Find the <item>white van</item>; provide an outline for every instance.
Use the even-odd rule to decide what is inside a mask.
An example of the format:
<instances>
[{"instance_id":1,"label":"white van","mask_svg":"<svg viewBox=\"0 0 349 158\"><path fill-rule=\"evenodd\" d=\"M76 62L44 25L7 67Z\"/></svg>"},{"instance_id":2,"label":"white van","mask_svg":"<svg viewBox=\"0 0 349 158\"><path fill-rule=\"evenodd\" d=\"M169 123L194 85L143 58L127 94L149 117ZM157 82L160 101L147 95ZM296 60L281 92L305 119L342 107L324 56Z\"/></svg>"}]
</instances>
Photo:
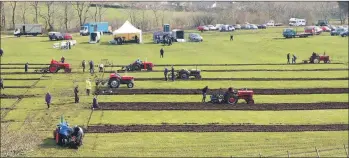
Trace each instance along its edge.
<instances>
[{"instance_id":1,"label":"white van","mask_svg":"<svg viewBox=\"0 0 349 158\"><path fill-rule=\"evenodd\" d=\"M270 21L265 24L268 26L275 26L274 20L270 20Z\"/></svg>"},{"instance_id":2,"label":"white van","mask_svg":"<svg viewBox=\"0 0 349 158\"><path fill-rule=\"evenodd\" d=\"M291 18L289 21L289 25L292 26L305 26L306 24L306 20L304 19Z\"/></svg>"}]
</instances>

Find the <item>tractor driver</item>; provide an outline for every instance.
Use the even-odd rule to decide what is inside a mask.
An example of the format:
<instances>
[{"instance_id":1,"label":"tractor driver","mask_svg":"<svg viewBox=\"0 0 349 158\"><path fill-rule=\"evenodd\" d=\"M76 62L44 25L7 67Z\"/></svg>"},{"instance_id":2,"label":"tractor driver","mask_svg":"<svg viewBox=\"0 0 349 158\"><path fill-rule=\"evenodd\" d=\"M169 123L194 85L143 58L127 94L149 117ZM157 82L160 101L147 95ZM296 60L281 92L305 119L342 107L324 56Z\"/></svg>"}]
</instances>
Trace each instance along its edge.
<instances>
[{"instance_id":1,"label":"tractor driver","mask_svg":"<svg viewBox=\"0 0 349 158\"><path fill-rule=\"evenodd\" d=\"M84 135L83 130L79 127L76 125L75 124L72 135L73 136L77 137L76 138L76 144L81 145L82 145L82 139Z\"/></svg>"},{"instance_id":2,"label":"tractor driver","mask_svg":"<svg viewBox=\"0 0 349 158\"><path fill-rule=\"evenodd\" d=\"M314 59L316 58L316 54L317 53L313 52L311 57L311 61L309 62L314 63Z\"/></svg>"}]
</instances>

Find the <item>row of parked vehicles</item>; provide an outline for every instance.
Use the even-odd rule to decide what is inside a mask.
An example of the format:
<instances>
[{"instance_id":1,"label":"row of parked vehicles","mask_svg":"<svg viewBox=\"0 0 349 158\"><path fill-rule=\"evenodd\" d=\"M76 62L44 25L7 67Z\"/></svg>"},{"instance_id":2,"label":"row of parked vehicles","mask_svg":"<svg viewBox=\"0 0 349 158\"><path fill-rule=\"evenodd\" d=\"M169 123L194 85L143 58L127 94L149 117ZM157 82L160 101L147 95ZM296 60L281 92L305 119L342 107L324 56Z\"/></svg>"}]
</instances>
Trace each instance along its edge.
<instances>
[{"instance_id":1,"label":"row of parked vehicles","mask_svg":"<svg viewBox=\"0 0 349 158\"><path fill-rule=\"evenodd\" d=\"M215 25L217 26L209 25L201 26L197 27L197 30L200 31L216 31L218 30L222 32L227 31L233 31L243 29L247 30L252 29L266 29L268 25L266 24L257 25L255 24L246 24L242 25L238 24L232 25L220 24Z\"/></svg>"},{"instance_id":2,"label":"row of parked vehicles","mask_svg":"<svg viewBox=\"0 0 349 158\"><path fill-rule=\"evenodd\" d=\"M284 29L283 34L284 37L286 38L305 37L311 36L314 35L319 35L323 32L330 32L330 35L333 36L337 36L339 35L343 37L348 36L348 29L347 27L339 26L338 27L331 25L327 25L329 26L307 26L304 28L304 32L298 33L297 32L294 28L288 28Z\"/></svg>"}]
</instances>

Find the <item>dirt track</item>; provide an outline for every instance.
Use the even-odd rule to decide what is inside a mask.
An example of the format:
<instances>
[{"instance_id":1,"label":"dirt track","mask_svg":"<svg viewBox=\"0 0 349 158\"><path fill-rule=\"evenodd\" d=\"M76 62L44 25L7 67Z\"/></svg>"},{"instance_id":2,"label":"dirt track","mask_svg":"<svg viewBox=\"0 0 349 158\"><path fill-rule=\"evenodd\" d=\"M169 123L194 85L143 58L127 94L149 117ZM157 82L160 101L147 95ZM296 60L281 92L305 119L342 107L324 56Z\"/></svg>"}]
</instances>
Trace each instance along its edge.
<instances>
[{"instance_id":1,"label":"dirt track","mask_svg":"<svg viewBox=\"0 0 349 158\"><path fill-rule=\"evenodd\" d=\"M46 88L43 86L4 86L5 90L7 88L16 89L20 89L33 88Z\"/></svg>"},{"instance_id":2,"label":"dirt track","mask_svg":"<svg viewBox=\"0 0 349 158\"><path fill-rule=\"evenodd\" d=\"M100 110L129 110L138 111L161 110L257 110L255 111L264 110L307 110L330 109L348 109L349 106L348 103L342 102L335 102L313 103L293 103L261 104L251 104L249 105L245 103L240 103L235 105L221 104L202 103L196 102L191 103L181 102L133 102L101 102L99 105Z\"/></svg>"},{"instance_id":3,"label":"dirt track","mask_svg":"<svg viewBox=\"0 0 349 158\"><path fill-rule=\"evenodd\" d=\"M4 80L43 80L45 79L35 78L4 78Z\"/></svg>"},{"instance_id":4,"label":"dirt track","mask_svg":"<svg viewBox=\"0 0 349 158\"><path fill-rule=\"evenodd\" d=\"M198 94L202 94L201 89L125 89L121 88L117 89L113 89L111 93L110 94L109 88L101 88L95 92L97 93L95 94L102 95L121 95L142 94L164 94L179 95ZM334 94L347 93L349 92L349 88L310 88L308 89L253 89L254 93L254 94L261 95L276 95L295 94ZM209 89L208 94L216 93L220 92L224 93L225 89L219 90L221 89Z\"/></svg>"},{"instance_id":5,"label":"dirt track","mask_svg":"<svg viewBox=\"0 0 349 158\"><path fill-rule=\"evenodd\" d=\"M315 131L348 131L348 124L331 124L329 125L115 125L93 126L88 126L86 133L111 133L132 132L292 132Z\"/></svg>"},{"instance_id":6,"label":"dirt track","mask_svg":"<svg viewBox=\"0 0 349 158\"><path fill-rule=\"evenodd\" d=\"M348 77L344 77L342 78L205 78L199 79L191 78L184 81L215 81L219 80L232 81L303 81L308 80L306 81L323 80L349 80L349 78ZM164 78L135 78L135 81L164 81ZM179 80L181 79L176 79Z\"/></svg>"},{"instance_id":7,"label":"dirt track","mask_svg":"<svg viewBox=\"0 0 349 158\"><path fill-rule=\"evenodd\" d=\"M35 95L12 95L0 94L0 98L10 98L8 99L13 98L27 98L38 97Z\"/></svg>"}]
</instances>

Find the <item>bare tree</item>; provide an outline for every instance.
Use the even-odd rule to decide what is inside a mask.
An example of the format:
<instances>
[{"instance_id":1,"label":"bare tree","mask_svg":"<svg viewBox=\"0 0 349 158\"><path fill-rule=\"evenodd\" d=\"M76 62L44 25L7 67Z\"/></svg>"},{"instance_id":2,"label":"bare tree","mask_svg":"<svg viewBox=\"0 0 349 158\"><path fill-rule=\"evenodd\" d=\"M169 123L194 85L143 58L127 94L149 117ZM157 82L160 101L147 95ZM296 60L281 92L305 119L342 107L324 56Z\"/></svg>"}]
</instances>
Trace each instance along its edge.
<instances>
[{"instance_id":1,"label":"bare tree","mask_svg":"<svg viewBox=\"0 0 349 158\"><path fill-rule=\"evenodd\" d=\"M129 18L132 24L138 24L138 16L137 9L135 7L135 3L132 3L129 7L129 9L127 11L129 15Z\"/></svg>"},{"instance_id":2,"label":"bare tree","mask_svg":"<svg viewBox=\"0 0 349 158\"><path fill-rule=\"evenodd\" d=\"M158 27L159 25L159 16L158 18L159 14L158 15L160 8L161 7L156 4L152 4L154 5L150 5L152 6L150 7L153 13L155 20L155 26Z\"/></svg>"},{"instance_id":3,"label":"bare tree","mask_svg":"<svg viewBox=\"0 0 349 158\"><path fill-rule=\"evenodd\" d=\"M30 5L31 6L34 8L34 15L35 15L34 19L34 23L36 23L37 25L38 22L39 10L40 12L39 7L39 2L37 1L33 1L35 2L31 2Z\"/></svg>"},{"instance_id":4,"label":"bare tree","mask_svg":"<svg viewBox=\"0 0 349 158\"><path fill-rule=\"evenodd\" d=\"M64 28L67 32L69 29L69 25L71 21L73 16L74 16L74 12L72 8L70 3L64 2L62 2L63 7L63 11L62 22Z\"/></svg>"},{"instance_id":5,"label":"bare tree","mask_svg":"<svg viewBox=\"0 0 349 158\"><path fill-rule=\"evenodd\" d=\"M26 14L28 9L29 9L27 5L27 2L22 2L21 5L22 3L21 8L21 15L22 23L25 24L26 24L26 17L27 15Z\"/></svg>"},{"instance_id":6,"label":"bare tree","mask_svg":"<svg viewBox=\"0 0 349 158\"><path fill-rule=\"evenodd\" d=\"M75 9L77 12L78 17L79 19L79 23L81 27L86 21L88 17L88 14L90 7L91 2L75 2L73 5Z\"/></svg>"},{"instance_id":7,"label":"bare tree","mask_svg":"<svg viewBox=\"0 0 349 158\"><path fill-rule=\"evenodd\" d=\"M4 8L5 3L4 2L0 2L1 16L1 24L0 28L1 26L1 31L5 30L6 28L6 21L5 6Z\"/></svg>"},{"instance_id":8,"label":"bare tree","mask_svg":"<svg viewBox=\"0 0 349 158\"><path fill-rule=\"evenodd\" d=\"M50 2L45 2L45 7L46 5L47 13L45 14L41 14L40 12L40 16L45 20L45 29L49 31L53 31L54 29L54 20L55 10L54 6L55 4L53 3L56 3L52 1Z\"/></svg>"},{"instance_id":9,"label":"bare tree","mask_svg":"<svg viewBox=\"0 0 349 158\"><path fill-rule=\"evenodd\" d=\"M9 2L12 9L12 28L15 28L15 15L16 11L17 3L16 1L12 2Z\"/></svg>"},{"instance_id":10,"label":"bare tree","mask_svg":"<svg viewBox=\"0 0 349 158\"><path fill-rule=\"evenodd\" d=\"M340 1L338 2L339 10L339 15L341 22L341 24L344 24L347 18L348 18L349 2L347 1Z\"/></svg>"}]
</instances>

